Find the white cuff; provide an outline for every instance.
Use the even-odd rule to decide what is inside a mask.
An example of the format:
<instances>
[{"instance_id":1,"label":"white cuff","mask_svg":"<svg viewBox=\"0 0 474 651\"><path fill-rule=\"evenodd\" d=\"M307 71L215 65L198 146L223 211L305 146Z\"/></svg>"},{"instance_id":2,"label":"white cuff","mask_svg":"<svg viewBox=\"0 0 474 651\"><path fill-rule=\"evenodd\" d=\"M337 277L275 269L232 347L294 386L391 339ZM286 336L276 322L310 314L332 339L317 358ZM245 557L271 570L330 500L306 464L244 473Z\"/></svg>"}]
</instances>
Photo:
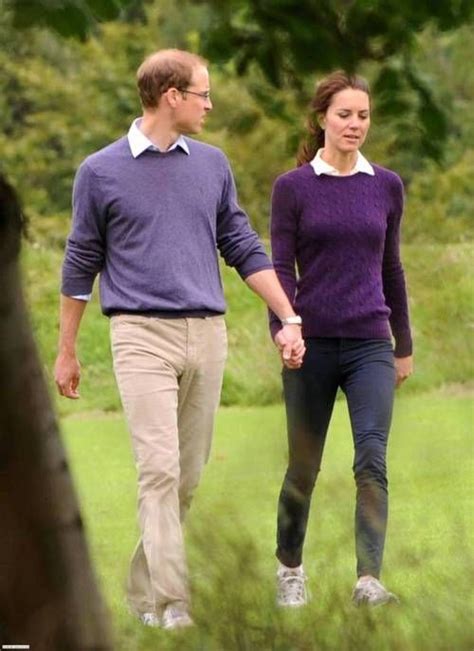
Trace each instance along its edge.
<instances>
[{"instance_id":1,"label":"white cuff","mask_svg":"<svg viewBox=\"0 0 474 651\"><path fill-rule=\"evenodd\" d=\"M76 299L78 300L89 301L90 301L91 297L91 294L86 294L84 295L75 295L70 297Z\"/></svg>"}]
</instances>

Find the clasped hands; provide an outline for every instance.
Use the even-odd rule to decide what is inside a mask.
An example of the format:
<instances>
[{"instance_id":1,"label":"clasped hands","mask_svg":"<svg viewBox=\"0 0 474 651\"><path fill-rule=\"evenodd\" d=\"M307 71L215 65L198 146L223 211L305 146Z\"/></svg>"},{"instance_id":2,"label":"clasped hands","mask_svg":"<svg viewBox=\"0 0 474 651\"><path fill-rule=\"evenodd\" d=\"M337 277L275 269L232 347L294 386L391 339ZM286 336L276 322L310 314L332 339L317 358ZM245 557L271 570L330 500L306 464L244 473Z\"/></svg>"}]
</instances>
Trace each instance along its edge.
<instances>
[{"instance_id":1,"label":"clasped hands","mask_svg":"<svg viewBox=\"0 0 474 651\"><path fill-rule=\"evenodd\" d=\"M277 333L274 338L274 342L280 353L281 359L284 366L290 369L296 369L301 366L306 348L301 331L301 326L297 325L285 325Z\"/></svg>"}]
</instances>

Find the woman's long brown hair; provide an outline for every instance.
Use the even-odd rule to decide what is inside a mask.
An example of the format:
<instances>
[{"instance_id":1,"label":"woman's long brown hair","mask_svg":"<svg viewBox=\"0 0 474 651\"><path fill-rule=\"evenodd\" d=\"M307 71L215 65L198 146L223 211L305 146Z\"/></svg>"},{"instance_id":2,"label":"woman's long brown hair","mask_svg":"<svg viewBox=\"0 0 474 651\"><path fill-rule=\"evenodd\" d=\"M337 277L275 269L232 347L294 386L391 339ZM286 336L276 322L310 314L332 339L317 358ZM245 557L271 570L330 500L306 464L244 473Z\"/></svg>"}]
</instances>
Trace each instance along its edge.
<instances>
[{"instance_id":1,"label":"woman's long brown hair","mask_svg":"<svg viewBox=\"0 0 474 651\"><path fill-rule=\"evenodd\" d=\"M320 126L319 121L320 117L325 114L332 101L333 96L337 93L348 88L360 90L366 93L370 96L369 86L366 80L359 76L349 74L341 70L332 73L320 81L316 87L315 94L310 103L310 111L307 120L307 134L301 143L297 155L297 166L300 166L311 161L314 157L318 149L324 147L324 129Z\"/></svg>"}]
</instances>

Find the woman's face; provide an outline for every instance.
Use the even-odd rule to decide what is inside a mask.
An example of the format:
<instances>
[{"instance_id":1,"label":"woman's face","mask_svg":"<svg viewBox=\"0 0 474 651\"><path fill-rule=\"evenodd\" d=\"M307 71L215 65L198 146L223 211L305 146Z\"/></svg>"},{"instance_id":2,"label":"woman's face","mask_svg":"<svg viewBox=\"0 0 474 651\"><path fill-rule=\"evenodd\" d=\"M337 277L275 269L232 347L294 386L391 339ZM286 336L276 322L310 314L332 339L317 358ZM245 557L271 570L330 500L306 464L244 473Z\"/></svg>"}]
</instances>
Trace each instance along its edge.
<instances>
[{"instance_id":1,"label":"woman's face","mask_svg":"<svg viewBox=\"0 0 474 651\"><path fill-rule=\"evenodd\" d=\"M347 88L333 95L331 102L325 114L321 116L320 123L325 131L325 149L342 153L347 153L358 150L364 142L370 125L370 103L368 94L361 90L351 88Z\"/></svg>"}]
</instances>

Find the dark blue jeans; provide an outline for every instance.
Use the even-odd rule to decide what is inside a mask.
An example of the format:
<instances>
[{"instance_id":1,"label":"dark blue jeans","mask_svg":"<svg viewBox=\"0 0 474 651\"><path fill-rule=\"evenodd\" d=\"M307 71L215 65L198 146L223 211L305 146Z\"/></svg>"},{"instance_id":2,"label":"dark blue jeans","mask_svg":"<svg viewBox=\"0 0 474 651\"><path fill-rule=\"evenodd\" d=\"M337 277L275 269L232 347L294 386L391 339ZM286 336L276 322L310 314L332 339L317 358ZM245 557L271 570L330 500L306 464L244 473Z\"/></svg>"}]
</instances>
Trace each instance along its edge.
<instances>
[{"instance_id":1,"label":"dark blue jeans","mask_svg":"<svg viewBox=\"0 0 474 651\"><path fill-rule=\"evenodd\" d=\"M388 340L329 338L307 338L306 343L307 349L302 367L297 370L283 369L283 383L286 408L289 449L289 462L279 499L277 535L277 557L285 566L294 567L302 563L302 554L312 493L320 467L326 436L338 388L342 389L347 399L355 451L353 469L356 486L355 539L356 537L357 576L369 574L378 577L381 569L387 520L388 500L386 468L386 450L391 419L395 384L395 375L392 343Z\"/></svg>"}]
</instances>

